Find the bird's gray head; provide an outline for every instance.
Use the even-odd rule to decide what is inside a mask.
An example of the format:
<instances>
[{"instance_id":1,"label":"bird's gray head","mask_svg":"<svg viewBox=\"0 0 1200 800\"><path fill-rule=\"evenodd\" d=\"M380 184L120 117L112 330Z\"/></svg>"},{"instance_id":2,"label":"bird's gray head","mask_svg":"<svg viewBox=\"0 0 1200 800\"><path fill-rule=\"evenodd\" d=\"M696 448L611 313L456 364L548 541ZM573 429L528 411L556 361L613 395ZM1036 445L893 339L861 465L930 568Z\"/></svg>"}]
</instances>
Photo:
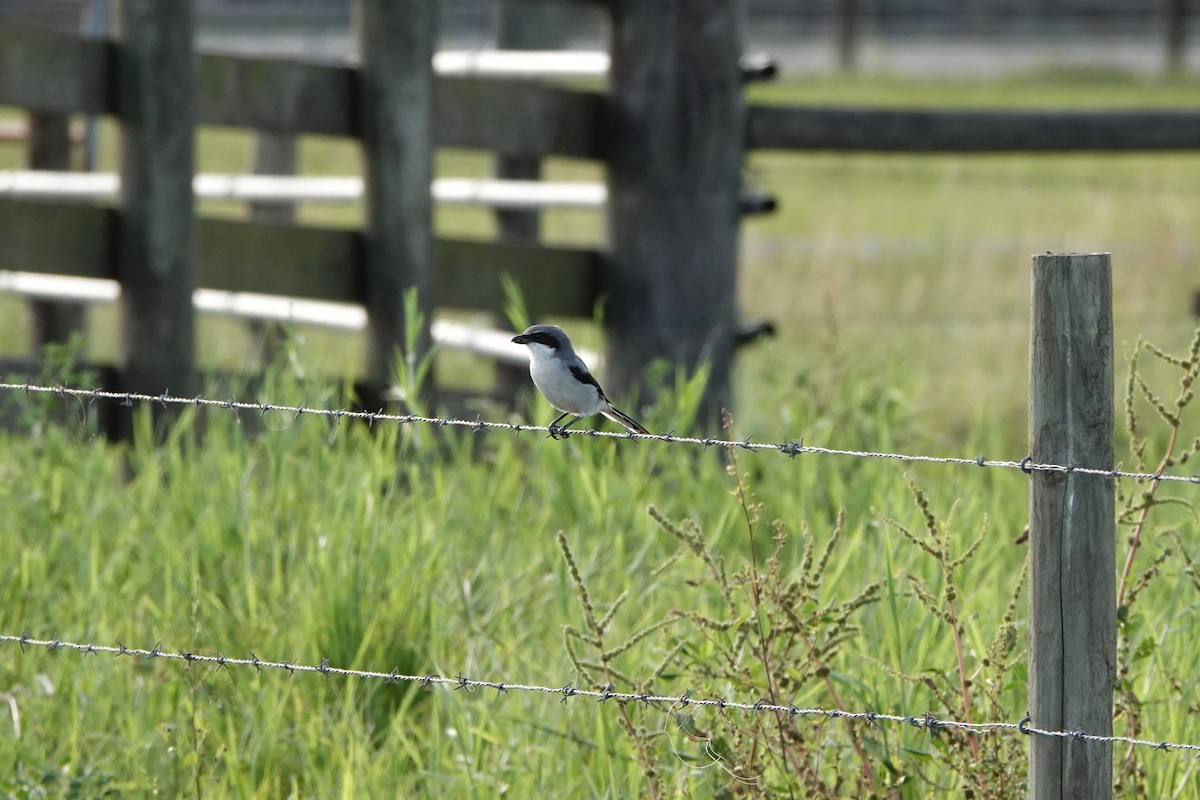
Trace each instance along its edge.
<instances>
[{"instance_id":1,"label":"bird's gray head","mask_svg":"<svg viewBox=\"0 0 1200 800\"><path fill-rule=\"evenodd\" d=\"M529 345L542 345L562 355L569 355L574 353L571 341L562 329L553 325L533 325L511 340L513 343Z\"/></svg>"}]
</instances>

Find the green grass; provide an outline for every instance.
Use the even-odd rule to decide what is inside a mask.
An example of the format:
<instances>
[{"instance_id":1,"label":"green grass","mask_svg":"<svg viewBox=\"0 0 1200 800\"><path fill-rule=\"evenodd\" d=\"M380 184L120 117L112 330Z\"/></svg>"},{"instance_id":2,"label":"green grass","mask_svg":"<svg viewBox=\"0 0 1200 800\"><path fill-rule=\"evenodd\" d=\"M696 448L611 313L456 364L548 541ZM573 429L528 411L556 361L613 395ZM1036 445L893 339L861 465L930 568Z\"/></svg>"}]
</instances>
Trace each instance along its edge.
<instances>
[{"instance_id":1,"label":"green grass","mask_svg":"<svg viewBox=\"0 0 1200 800\"><path fill-rule=\"evenodd\" d=\"M187 413L162 447L105 445L74 403L0 395L0 415L19 418L18 431L0 435L1 633L273 659L557 686L651 679L656 691L754 702L770 692L782 703L963 718L954 624L960 629L973 720L1017 720L1025 713L1025 597L1005 616L1025 558L1026 480L1019 472L740 452L732 476L725 454L670 446L328 423L305 417ZM1200 212L1200 157L1183 154L1108 156L878 156L762 153L751 157L748 174L781 197L780 214L746 222L739 294L746 313L776 319L781 335L740 355L735 435L840 447L1006 458L1024 454L1030 252L1079 249L1114 252L1118 349L1126 352L1140 336L1186 354ZM0 794L15 796L471 796L722 797L734 794L816 796L1017 796L1027 744L1019 736L983 738L981 767L964 739L891 724L848 730L837 722L797 720L782 735L772 719L508 693L433 690L274 671L228 670L3 646L0 660ZM1138 551L1132 580L1155 566L1123 625L1121 733L1200 743L1194 706L1196 517L1191 486L1161 488ZM995 84L826 79L753 89L761 101L1009 106L1171 106L1195 103L1195 83L1041 75ZM304 330L260 394L272 401L343 407L350 399L315 374L347 378L355 338ZM1196 797L1193 762L1178 754L1116 751L1123 795ZM251 340L224 320L203 321L204 365L251 367ZM200 137L199 169L241 171L249 153L244 133L211 130ZM345 175L358 168L353 144L310 137L300 147L304 172ZM547 236L562 243L602 244L599 216L548 213ZM694 405L685 384L645 414L649 428L686 433ZM1151 472L1168 443L1168 428L1143 397L1136 402ZM27 347L20 304L0 299L0 343L7 354ZM1143 353L1138 371L1169 406L1179 371ZM474 152L440 153L439 175L486 175L491 160ZM440 231L485 236L493 223L483 212L443 211ZM97 314L89 355L115 356L113 314ZM317 224L355 225L358 209L306 206L301 218ZM554 160L547 171L557 179L597 178L595 166ZM537 402L487 418L548 421L548 408ZM664 626L608 659L582 639L602 639L607 653L658 623ZM1192 411L1181 417L1180 450L1200 433ZM617 610L593 631L578 599L582 590L598 616ZM1127 552L1137 512L1120 528L1119 559ZM945 567L979 538L978 550L957 569ZM0 165L14 165L20 154L0 146ZM1121 463L1138 466L1122 432ZM555 538L561 530L578 579ZM243 214L231 204L206 211Z\"/></svg>"},{"instance_id":2,"label":"green grass","mask_svg":"<svg viewBox=\"0 0 1200 800\"><path fill-rule=\"evenodd\" d=\"M5 413L22 414L24 432L0 435L0 500L9 534L0 541L0 559L10 567L0 598L0 632L263 658L548 685L603 686L591 667L578 675L563 642L563 627L586 629L575 583L553 539L561 531L598 616L628 597L603 630L609 651L649 624L667 625L611 659L612 674L652 679L654 690L756 701L775 680L780 702L961 718L955 650L946 615L949 596L972 678L973 719L1016 720L1025 712L1023 599L1003 650L1006 606L1026 550L1014 541L1024 525L1026 480L1019 472L923 466L907 470L887 462L741 452L730 476L721 453L679 447L391 426L366 427L281 415L241 419L219 410L184 419L157 448L144 416L138 445L124 449L101 443L76 405L13 394L2 399ZM519 694L471 693L240 668L227 670L8 646L0 650L0 681L11 713L0 748L5 791L65 796L159 792L173 796L494 795L626 796L647 793L646 762L663 796L720 796L735 785L728 771L687 766L707 763L697 731L754 791L778 791L788 782L821 797L872 789L919 798L935 787L964 789L977 771L988 776L980 795L1010 796L1020 778L1025 742L1000 736L985 740L986 767L972 770L964 740L893 725L857 729L875 775L853 790L860 762L841 726L803 719L788 750L812 775L786 773L760 750L775 743L770 725L741 714L627 706L641 751L622 729L618 706ZM1168 686L1172 675L1185 701L1194 691L1194 595L1176 590L1186 565L1175 557L1137 600L1127 629L1138 653L1129 676L1142 735L1184 741L1200 740L1200 726ZM889 447L915 437L905 370L850 365L837 386L798 388L791 410L809 420L808 443ZM339 407L345 399L280 367L262 393L280 402ZM1193 511L1157 509L1144 563L1169 543L1162 527L1176 527L1192 550ZM1190 764L1176 755L1145 753L1151 796L1161 796ZM657 430L689 417L691 404L666 398L646 419ZM874 596L839 623L835 610L873 586ZM1147 420L1151 460L1162 445L1162 427ZM785 607L807 619L788 641ZM907 481L914 480L936 521L928 523ZM945 569L979 537L979 549L959 568ZM700 552L728 574L725 595ZM840 537L824 566L812 566L835 532ZM696 550L671 533L671 525L693 531ZM913 546L907 535L933 542L937 554ZM598 657L576 641L577 660ZM772 556L772 535L787 537ZM786 589L801 574L809 584Z\"/></svg>"},{"instance_id":3,"label":"green grass","mask_svg":"<svg viewBox=\"0 0 1200 800\"><path fill-rule=\"evenodd\" d=\"M1061 67L1036 69L991 79L945 77L936 79L880 74L857 78L833 75L808 75L801 79L750 84L748 91L751 102L910 107L937 108L1170 108L1175 107L1194 108L1197 102L1196 76L1182 76L1174 78L1146 77L1119 70Z\"/></svg>"}]
</instances>

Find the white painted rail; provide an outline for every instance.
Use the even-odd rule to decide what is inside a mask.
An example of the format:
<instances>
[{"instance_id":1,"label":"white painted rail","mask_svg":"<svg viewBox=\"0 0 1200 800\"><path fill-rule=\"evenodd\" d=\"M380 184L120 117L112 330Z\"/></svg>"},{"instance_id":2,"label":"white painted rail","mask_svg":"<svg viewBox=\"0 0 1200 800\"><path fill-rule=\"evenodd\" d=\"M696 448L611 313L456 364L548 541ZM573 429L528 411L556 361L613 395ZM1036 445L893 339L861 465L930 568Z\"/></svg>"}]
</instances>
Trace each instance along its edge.
<instances>
[{"instance_id":1,"label":"white painted rail","mask_svg":"<svg viewBox=\"0 0 1200 800\"><path fill-rule=\"evenodd\" d=\"M445 205L470 205L500 209L527 210L552 208L601 209L607 200L606 186L599 183L440 178L433 181L431 191L434 202ZM231 174L197 174L192 185L198 199L213 200L352 203L361 200L364 182L358 177ZM115 199L120 189L119 177L113 173L64 172L29 170L0 170L0 196L45 200L102 201Z\"/></svg>"},{"instance_id":2,"label":"white painted rail","mask_svg":"<svg viewBox=\"0 0 1200 800\"><path fill-rule=\"evenodd\" d=\"M603 78L609 73L610 61L608 53L600 51L536 51L483 49L440 51L433 56L434 71L447 76L482 75L490 77L539 79L544 78Z\"/></svg>"},{"instance_id":3,"label":"white painted rail","mask_svg":"<svg viewBox=\"0 0 1200 800\"><path fill-rule=\"evenodd\" d=\"M362 306L250 293L237 293L198 288L193 295L197 311L221 316L295 323L347 331L362 331L366 325L366 312ZM32 299L98 304L111 304L118 300L121 291L116 281L47 275L17 271L0 271L0 292L17 294ZM446 320L435 320L432 326L432 338L441 347L466 351L500 362L521 365L528 363L528 348L511 343L511 332L498 331ZM600 361L597 353L580 351L583 358L594 367Z\"/></svg>"}]
</instances>

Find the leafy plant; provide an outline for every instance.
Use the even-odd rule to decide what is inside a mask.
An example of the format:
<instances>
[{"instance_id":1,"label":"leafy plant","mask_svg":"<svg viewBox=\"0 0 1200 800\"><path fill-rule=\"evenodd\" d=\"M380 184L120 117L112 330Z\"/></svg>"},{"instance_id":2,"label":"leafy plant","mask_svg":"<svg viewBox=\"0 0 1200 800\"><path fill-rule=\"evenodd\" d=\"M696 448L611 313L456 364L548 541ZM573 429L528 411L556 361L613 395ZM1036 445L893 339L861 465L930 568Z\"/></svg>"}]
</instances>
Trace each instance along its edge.
<instances>
[{"instance_id":1,"label":"leafy plant","mask_svg":"<svg viewBox=\"0 0 1200 800\"><path fill-rule=\"evenodd\" d=\"M10 393L0 399L0 415L11 416L19 430L25 430L32 440L41 440L48 427L64 421L80 441L94 437L97 432L96 416L89 413L88 403L79 399L65 404L53 395L41 393L18 394ZM86 341L81 333L74 331L66 342L47 344L42 348L39 371L33 378L9 376L6 381L20 383L26 380L35 385L52 386L90 387L98 385L98 373L84 364Z\"/></svg>"},{"instance_id":2,"label":"leafy plant","mask_svg":"<svg viewBox=\"0 0 1200 800\"><path fill-rule=\"evenodd\" d=\"M715 599L715 608L677 608L610 647L606 637L627 594L623 595L600 617L563 536L558 536L585 622L584 631L569 626L564 630L567 649L580 679L599 685L619 685L631 694L646 694L656 680L673 675L688 687L708 687L734 695L759 695L765 703L787 705L794 696L815 690L836 708L845 710L829 665L861 631L853 620L857 612L880 599L881 581L869 582L848 599L823 599L823 576L846 531L845 515L839 513L827 540L820 545L806 523L801 525L800 562L793 564L789 530L781 520L771 523L769 544L761 541L761 510L746 475L739 471L736 450L729 450L726 470L734 483L733 496L745 537L738 567L731 574L725 556L714 550L697 524L691 520L673 521L652 505L648 511L657 526L674 540L677 548L653 573L659 581L697 561L703 566L705 591ZM873 784L873 770L856 728L847 725L846 741L857 756L858 769L844 773L826 753L825 731L818 727L797 726L785 715L761 714L750 720L717 714L705 722L685 708L676 710L671 726L702 746L699 753L689 754L672 742L672 752L687 768L718 766L730 779L733 791L768 797L783 788L811 796L835 796ZM622 726L635 745L651 797L660 795L663 766L651 751L649 732L621 707ZM616 670L614 659L661 630L665 640L656 666L637 679ZM578 645L588 646L597 655L591 660L579 656ZM727 431L733 421L726 415Z\"/></svg>"},{"instance_id":3,"label":"leafy plant","mask_svg":"<svg viewBox=\"0 0 1200 800\"><path fill-rule=\"evenodd\" d=\"M1190 496L1167 491L1165 482L1154 478L1129 492L1118 482L1118 527L1127 531L1125 556L1118 583L1117 681L1114 710L1126 736L1138 738L1149 735L1143 715L1148 705L1197 713L1200 708L1192 699L1197 683L1189 677L1192 664L1180 671L1163 649L1168 631L1149 623L1150 611L1140 612L1138 600L1148 592L1155 594L1155 604L1179 595L1180 585L1200 592L1193 542L1186 541L1178 523L1172 524L1163 519L1171 508L1182 512L1188 528L1194 530L1200 517ZM1125 393L1125 424L1133 470L1155 474L1185 467L1200 453L1200 435L1188 436L1185 415L1195 399L1195 382L1200 373L1200 327L1196 328L1186 355L1176 356L1139 338L1130 356ZM1123 753L1115 753L1114 781L1117 795L1140 798L1152 796L1146 756L1139 748L1129 748ZM1146 356L1178 375L1178 389L1170 401L1153 388L1142 359ZM1161 426L1152 429L1143 416L1147 408ZM1147 544L1158 550L1147 560L1138 556ZM1174 631L1177 643L1181 629Z\"/></svg>"},{"instance_id":4,"label":"leafy plant","mask_svg":"<svg viewBox=\"0 0 1200 800\"><path fill-rule=\"evenodd\" d=\"M1018 651L1017 608L1027 575L1023 568L1010 594L1005 612L986 652L973 662L964 645L965 631L958 605L961 594L956 573L978 554L989 533L985 517L977 535L961 552L955 554L949 534L957 523L954 505L943 522L936 517L924 492L911 478L908 485L924 524L920 534L893 519L881 516L882 522L935 562L940 588L935 589L916 575L908 575L909 590L940 629L948 630L954 646L956 670L950 674L931 669L921 674L906 674L875 661L886 672L913 684L924 686L936 700L940 715L966 723L1004 719L1008 712L1000 693L1014 669L1023 662L1026 653ZM990 736L935 736L933 742L952 771L958 774L968 796L980 798L1011 798L1023 781L1026 743L1019 739Z\"/></svg>"}]
</instances>

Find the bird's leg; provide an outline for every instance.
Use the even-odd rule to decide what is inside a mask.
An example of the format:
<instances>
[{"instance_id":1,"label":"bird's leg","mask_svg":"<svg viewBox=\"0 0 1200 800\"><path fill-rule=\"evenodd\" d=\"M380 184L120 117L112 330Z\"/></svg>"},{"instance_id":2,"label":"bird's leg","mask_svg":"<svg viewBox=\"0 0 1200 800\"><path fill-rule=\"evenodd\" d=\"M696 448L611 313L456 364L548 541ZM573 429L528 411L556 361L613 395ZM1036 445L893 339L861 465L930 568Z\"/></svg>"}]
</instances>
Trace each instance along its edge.
<instances>
[{"instance_id":1,"label":"bird's leg","mask_svg":"<svg viewBox=\"0 0 1200 800\"><path fill-rule=\"evenodd\" d=\"M566 429L577 422L584 418L583 416L576 416L576 417L564 425L558 427L557 431L560 437L564 439L569 437L569 435Z\"/></svg>"},{"instance_id":2,"label":"bird's leg","mask_svg":"<svg viewBox=\"0 0 1200 800\"><path fill-rule=\"evenodd\" d=\"M570 412L564 412L548 425L548 433L551 438L558 439L560 430L557 424L562 419L570 414Z\"/></svg>"}]
</instances>

